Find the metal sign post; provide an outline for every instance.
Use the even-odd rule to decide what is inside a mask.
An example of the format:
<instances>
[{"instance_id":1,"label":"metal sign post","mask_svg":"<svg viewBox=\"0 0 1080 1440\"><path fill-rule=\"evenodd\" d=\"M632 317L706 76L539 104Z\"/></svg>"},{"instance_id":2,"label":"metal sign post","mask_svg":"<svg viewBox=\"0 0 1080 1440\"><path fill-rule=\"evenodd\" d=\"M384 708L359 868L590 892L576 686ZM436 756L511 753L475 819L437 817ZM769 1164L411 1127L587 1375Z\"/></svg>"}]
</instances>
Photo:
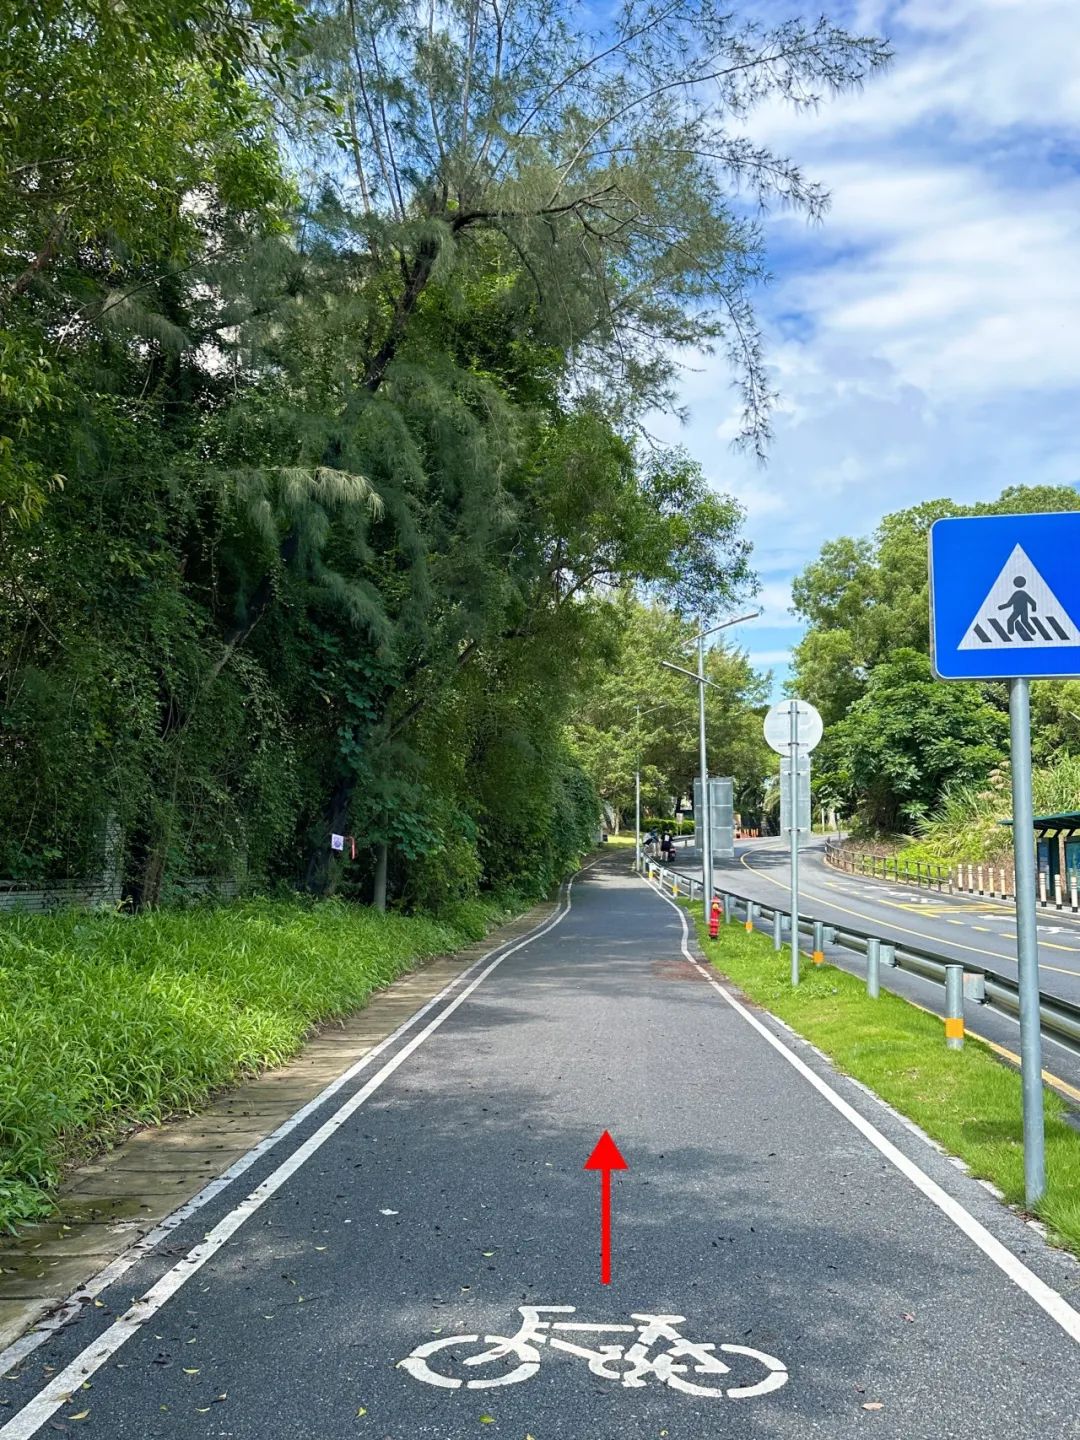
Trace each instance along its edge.
<instances>
[{"instance_id":1,"label":"metal sign post","mask_svg":"<svg viewBox=\"0 0 1080 1440\"><path fill-rule=\"evenodd\" d=\"M1040 1000L1030 736L1030 679L1080 677L1080 572L1075 559L1080 543L1080 513L951 518L935 521L929 536L931 651L934 673L942 680L1004 679L1009 681L1014 854L1016 867L1016 909L1026 1202L1032 1209L1045 1193L1045 1149L1041 1059Z\"/></svg>"},{"instance_id":2,"label":"metal sign post","mask_svg":"<svg viewBox=\"0 0 1080 1440\"><path fill-rule=\"evenodd\" d=\"M1031 1206L1045 1193L1046 1184L1041 1052L1039 972L1033 833L1034 829L1030 737L1030 681L1018 677L1010 682L1010 726L1014 848L1016 880L1016 908L1024 1152L1025 1194Z\"/></svg>"},{"instance_id":3,"label":"metal sign post","mask_svg":"<svg viewBox=\"0 0 1080 1440\"><path fill-rule=\"evenodd\" d=\"M817 709L804 701L793 699L781 702L771 708L764 720L764 736L770 747L781 755L781 828L788 830L790 849L791 925L791 984L796 987L800 981L799 924L799 839L801 829L811 827L809 784L809 755L823 734L823 722Z\"/></svg>"},{"instance_id":4,"label":"metal sign post","mask_svg":"<svg viewBox=\"0 0 1080 1440\"><path fill-rule=\"evenodd\" d=\"M701 814L699 818L699 832L702 838L703 890L703 912L707 923L710 914L713 892L713 853L710 805L709 801L706 736L705 685L705 661L704 632L699 630L697 641L699 721L699 760L701 791Z\"/></svg>"},{"instance_id":5,"label":"metal sign post","mask_svg":"<svg viewBox=\"0 0 1080 1440\"><path fill-rule=\"evenodd\" d=\"M799 707L797 702L789 704L790 727L789 738L789 783L791 790L790 867L792 904L791 917L791 983L793 987L800 983L799 920L799 885L798 860L799 840L798 785L799 731Z\"/></svg>"},{"instance_id":6,"label":"metal sign post","mask_svg":"<svg viewBox=\"0 0 1080 1440\"><path fill-rule=\"evenodd\" d=\"M641 818L641 799L640 768L635 773L635 872L640 874L642 869Z\"/></svg>"}]
</instances>

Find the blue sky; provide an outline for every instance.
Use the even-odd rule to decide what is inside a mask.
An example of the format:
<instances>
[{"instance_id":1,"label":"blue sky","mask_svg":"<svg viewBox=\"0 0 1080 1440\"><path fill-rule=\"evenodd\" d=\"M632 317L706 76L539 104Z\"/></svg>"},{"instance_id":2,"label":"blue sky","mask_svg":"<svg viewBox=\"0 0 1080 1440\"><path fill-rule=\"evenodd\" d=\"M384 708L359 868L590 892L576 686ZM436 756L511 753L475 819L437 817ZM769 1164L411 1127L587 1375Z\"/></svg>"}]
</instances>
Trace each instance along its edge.
<instances>
[{"instance_id":1,"label":"blue sky","mask_svg":"<svg viewBox=\"0 0 1080 1440\"><path fill-rule=\"evenodd\" d=\"M768 466L731 450L738 404L723 357L699 357L685 375L682 399L691 412L688 424L659 419L650 427L660 438L686 445L718 488L736 494L746 507L765 609L764 617L733 632L759 667L773 670L777 695L801 627L789 613L791 577L834 535L870 533L884 513L942 495L963 501L994 497L1009 483L1080 483L1080 0L847 0L822 7L837 23L890 36L897 56L890 70L860 91L802 115L778 103L752 115L744 131L791 157L832 192L832 208L820 227L780 211L764 221L773 284L758 296L772 373L781 397Z\"/></svg>"}]
</instances>

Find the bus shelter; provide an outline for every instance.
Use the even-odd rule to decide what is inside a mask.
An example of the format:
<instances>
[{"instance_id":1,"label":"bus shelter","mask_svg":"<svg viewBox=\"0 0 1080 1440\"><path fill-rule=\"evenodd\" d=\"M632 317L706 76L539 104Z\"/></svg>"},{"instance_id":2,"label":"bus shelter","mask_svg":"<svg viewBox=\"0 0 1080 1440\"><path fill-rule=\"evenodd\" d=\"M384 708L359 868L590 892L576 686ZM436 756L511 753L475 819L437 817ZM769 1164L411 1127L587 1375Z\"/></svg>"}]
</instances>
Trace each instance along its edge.
<instances>
[{"instance_id":1,"label":"bus shelter","mask_svg":"<svg viewBox=\"0 0 1080 1440\"><path fill-rule=\"evenodd\" d=\"M1060 879L1062 891L1068 894L1071 879L1080 877L1080 810L1034 816L1034 839L1036 850L1038 872L1046 877L1047 891L1052 897L1056 880ZM1011 825L1013 821L1009 820L1001 823Z\"/></svg>"}]
</instances>

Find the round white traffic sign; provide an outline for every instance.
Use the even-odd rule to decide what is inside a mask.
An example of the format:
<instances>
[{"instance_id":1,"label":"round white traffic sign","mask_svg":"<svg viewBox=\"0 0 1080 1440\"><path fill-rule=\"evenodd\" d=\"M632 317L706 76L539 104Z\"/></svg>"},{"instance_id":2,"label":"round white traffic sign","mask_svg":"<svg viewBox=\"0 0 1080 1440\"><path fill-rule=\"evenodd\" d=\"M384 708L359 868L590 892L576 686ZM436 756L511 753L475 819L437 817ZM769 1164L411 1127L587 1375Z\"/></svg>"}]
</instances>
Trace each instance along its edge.
<instances>
[{"instance_id":1,"label":"round white traffic sign","mask_svg":"<svg viewBox=\"0 0 1080 1440\"><path fill-rule=\"evenodd\" d=\"M764 735L767 743L775 751L783 755L789 754L791 745L791 708L797 706L797 739L799 752L806 755L818 745L823 733L823 723L819 712L813 705L801 700L784 700L771 707L764 719Z\"/></svg>"}]
</instances>

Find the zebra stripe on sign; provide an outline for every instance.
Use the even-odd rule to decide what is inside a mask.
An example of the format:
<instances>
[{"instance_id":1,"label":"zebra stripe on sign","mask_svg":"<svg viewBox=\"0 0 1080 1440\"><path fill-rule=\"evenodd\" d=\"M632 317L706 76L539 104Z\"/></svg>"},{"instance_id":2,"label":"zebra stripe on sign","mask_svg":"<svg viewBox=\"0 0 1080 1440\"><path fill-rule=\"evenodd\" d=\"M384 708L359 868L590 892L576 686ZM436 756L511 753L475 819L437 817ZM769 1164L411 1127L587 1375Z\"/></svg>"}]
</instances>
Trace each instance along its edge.
<instances>
[{"instance_id":1,"label":"zebra stripe on sign","mask_svg":"<svg viewBox=\"0 0 1080 1440\"><path fill-rule=\"evenodd\" d=\"M1017 543L972 621L958 648L964 650L1023 648L1044 648L1080 645L1080 630L1053 593L1022 547Z\"/></svg>"}]
</instances>

